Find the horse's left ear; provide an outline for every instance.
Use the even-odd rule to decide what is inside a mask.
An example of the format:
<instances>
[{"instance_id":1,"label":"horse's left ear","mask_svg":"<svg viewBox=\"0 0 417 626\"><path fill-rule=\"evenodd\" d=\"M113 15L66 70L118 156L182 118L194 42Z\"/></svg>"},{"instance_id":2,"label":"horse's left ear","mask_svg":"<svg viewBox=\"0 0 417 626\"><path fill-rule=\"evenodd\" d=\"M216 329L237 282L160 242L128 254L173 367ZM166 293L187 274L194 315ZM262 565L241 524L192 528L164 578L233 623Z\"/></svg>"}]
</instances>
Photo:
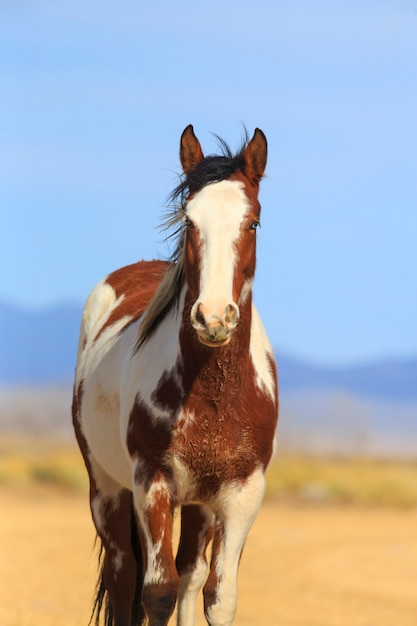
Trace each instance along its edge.
<instances>
[{"instance_id":1,"label":"horse's left ear","mask_svg":"<svg viewBox=\"0 0 417 626\"><path fill-rule=\"evenodd\" d=\"M267 142L266 137L262 130L256 128L252 138L246 147L244 154L244 163L243 170L248 179L258 184L264 173L267 160Z\"/></svg>"},{"instance_id":2,"label":"horse's left ear","mask_svg":"<svg viewBox=\"0 0 417 626\"><path fill-rule=\"evenodd\" d=\"M185 129L182 134L180 142L180 160L185 174L186 174L193 170L198 163L204 159L204 157L200 143L195 134L192 126L190 123Z\"/></svg>"}]
</instances>

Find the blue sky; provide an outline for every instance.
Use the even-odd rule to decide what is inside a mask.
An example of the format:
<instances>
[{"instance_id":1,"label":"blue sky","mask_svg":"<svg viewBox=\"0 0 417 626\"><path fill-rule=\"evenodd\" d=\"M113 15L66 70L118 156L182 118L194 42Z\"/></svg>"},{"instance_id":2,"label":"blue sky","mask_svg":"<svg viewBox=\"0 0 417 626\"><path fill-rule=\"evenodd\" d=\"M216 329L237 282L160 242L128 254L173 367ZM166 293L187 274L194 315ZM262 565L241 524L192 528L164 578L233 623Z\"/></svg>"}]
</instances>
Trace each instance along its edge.
<instances>
[{"instance_id":1,"label":"blue sky","mask_svg":"<svg viewBox=\"0 0 417 626\"><path fill-rule=\"evenodd\" d=\"M0 300L35 310L64 302L82 303L92 286L111 270L139 259L167 255L167 249L157 228L169 191L177 184L179 137L184 127L192 122L206 153L216 151L212 131L238 146L243 121L250 132L261 126L269 139L269 162L261 193L263 212L259 243L255 298L275 348L324 365L417 354L417 0L322 1L196 2L157 0L147 4L128 0L114 1L5 0L0 6L0 259L1 267Z\"/></svg>"}]
</instances>

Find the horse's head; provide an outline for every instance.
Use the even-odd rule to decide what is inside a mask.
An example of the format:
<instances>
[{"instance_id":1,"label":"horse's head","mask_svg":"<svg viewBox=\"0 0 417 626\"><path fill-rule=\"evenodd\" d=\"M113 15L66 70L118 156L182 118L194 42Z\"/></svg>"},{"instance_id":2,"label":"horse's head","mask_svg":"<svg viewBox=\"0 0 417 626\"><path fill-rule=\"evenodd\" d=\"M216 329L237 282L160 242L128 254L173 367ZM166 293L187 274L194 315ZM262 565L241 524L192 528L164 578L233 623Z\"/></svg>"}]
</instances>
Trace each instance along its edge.
<instances>
[{"instance_id":1,"label":"horse's head","mask_svg":"<svg viewBox=\"0 0 417 626\"><path fill-rule=\"evenodd\" d=\"M267 144L265 136L260 129L256 129L252 138L237 156L232 156L226 148L227 155L204 157L200 144L190 124L184 131L181 138L180 159L186 178L187 196L184 205L184 219L186 226L184 257L184 269L188 290L194 301L191 310L191 323L202 343L211 347L226 346L239 322L241 307L250 296L256 261L256 230L260 222L260 205L258 199L259 184L265 169L267 154Z\"/></svg>"}]
</instances>

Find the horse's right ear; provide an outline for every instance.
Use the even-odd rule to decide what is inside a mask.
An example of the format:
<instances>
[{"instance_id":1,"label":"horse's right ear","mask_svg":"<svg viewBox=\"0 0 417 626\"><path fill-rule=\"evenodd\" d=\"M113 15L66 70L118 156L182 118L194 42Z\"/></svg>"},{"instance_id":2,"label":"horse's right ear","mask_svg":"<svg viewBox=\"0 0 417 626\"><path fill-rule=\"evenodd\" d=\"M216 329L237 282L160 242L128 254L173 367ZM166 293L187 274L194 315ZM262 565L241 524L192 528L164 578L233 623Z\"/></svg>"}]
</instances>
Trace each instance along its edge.
<instances>
[{"instance_id":1,"label":"horse's right ear","mask_svg":"<svg viewBox=\"0 0 417 626\"><path fill-rule=\"evenodd\" d=\"M193 127L190 123L185 129L182 134L180 144L180 160L184 173L186 174L193 170L198 163L204 159L204 156L199 141L194 133Z\"/></svg>"}]
</instances>

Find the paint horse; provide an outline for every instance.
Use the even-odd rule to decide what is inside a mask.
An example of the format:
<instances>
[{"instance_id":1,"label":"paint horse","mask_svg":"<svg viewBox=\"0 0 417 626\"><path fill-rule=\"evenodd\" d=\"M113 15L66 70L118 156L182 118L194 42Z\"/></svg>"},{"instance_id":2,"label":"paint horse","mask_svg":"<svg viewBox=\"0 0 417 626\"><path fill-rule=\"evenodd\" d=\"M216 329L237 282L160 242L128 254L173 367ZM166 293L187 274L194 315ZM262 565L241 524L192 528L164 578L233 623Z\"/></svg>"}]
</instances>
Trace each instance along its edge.
<instances>
[{"instance_id":1,"label":"paint horse","mask_svg":"<svg viewBox=\"0 0 417 626\"><path fill-rule=\"evenodd\" d=\"M115 271L95 287L87 300L82 317L73 401L73 419L77 439L89 474L91 514L101 543L101 570L92 617L98 625L102 613L106 626L134 626L146 620L150 626L166 626L177 602L177 625L194 625L196 596L203 585L205 618L210 626L232 625L237 607L237 576L239 560L249 530L259 510L264 490L264 473L273 452L278 409L277 374L271 347L252 299L256 254L256 234L260 221L259 186L266 164L268 142L259 128L235 155L221 139L222 154L205 158L191 124L182 133L180 150L183 178L171 197L175 208L168 218L177 246L171 262L143 261ZM172 537L174 508L181 507L181 529L177 554L174 559ZM210 564L205 553L212 540Z\"/></svg>"}]
</instances>

